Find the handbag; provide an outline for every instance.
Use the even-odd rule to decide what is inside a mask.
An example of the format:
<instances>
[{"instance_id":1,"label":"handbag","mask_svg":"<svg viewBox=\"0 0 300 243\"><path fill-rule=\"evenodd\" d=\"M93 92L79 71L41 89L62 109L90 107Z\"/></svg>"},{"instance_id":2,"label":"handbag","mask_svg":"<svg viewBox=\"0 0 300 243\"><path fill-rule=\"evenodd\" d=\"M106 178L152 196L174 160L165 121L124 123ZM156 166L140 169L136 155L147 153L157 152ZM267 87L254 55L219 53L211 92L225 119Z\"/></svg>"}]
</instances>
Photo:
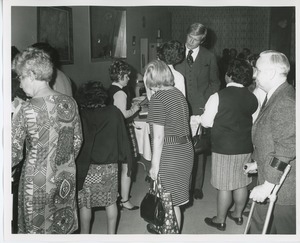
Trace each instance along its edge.
<instances>
[{"instance_id":1,"label":"handbag","mask_svg":"<svg viewBox=\"0 0 300 243\"><path fill-rule=\"evenodd\" d=\"M140 216L147 222L153 225L158 226L162 226L164 222L165 214L165 213L163 205L162 200L158 195L157 190L158 192L158 186L156 182L152 180L150 184L149 192L146 194L141 203L140 208Z\"/></svg>"},{"instance_id":2,"label":"handbag","mask_svg":"<svg viewBox=\"0 0 300 243\"><path fill-rule=\"evenodd\" d=\"M211 134L210 128L204 128L200 123L197 129L196 134L192 139L195 153L198 154L204 153L205 152L210 151L211 147Z\"/></svg>"},{"instance_id":3,"label":"handbag","mask_svg":"<svg viewBox=\"0 0 300 243\"><path fill-rule=\"evenodd\" d=\"M179 234L179 228L178 224L173 205L171 193L169 192L164 191L164 190L160 182L160 178L158 176L158 193L162 201L165 213L164 221L162 226L154 225L152 226L155 231L160 234Z\"/></svg>"}]
</instances>

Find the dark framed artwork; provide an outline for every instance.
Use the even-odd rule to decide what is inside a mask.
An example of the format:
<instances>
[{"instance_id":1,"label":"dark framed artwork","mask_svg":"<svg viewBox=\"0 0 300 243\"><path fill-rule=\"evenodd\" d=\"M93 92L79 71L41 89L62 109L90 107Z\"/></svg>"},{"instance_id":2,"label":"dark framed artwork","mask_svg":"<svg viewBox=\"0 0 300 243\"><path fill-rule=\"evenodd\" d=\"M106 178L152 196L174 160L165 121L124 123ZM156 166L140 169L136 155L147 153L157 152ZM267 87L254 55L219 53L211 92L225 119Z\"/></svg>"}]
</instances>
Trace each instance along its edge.
<instances>
[{"instance_id":1,"label":"dark framed artwork","mask_svg":"<svg viewBox=\"0 0 300 243\"><path fill-rule=\"evenodd\" d=\"M37 36L38 42L44 42L48 43L58 51L60 58L61 64L74 64L73 51L73 37L72 14L72 9L68 7L37 7Z\"/></svg>"},{"instance_id":2,"label":"dark framed artwork","mask_svg":"<svg viewBox=\"0 0 300 243\"><path fill-rule=\"evenodd\" d=\"M126 58L127 54L126 35L126 9L117 7L112 7L92 6L89 8L90 12L90 23L91 45L91 61L102 61L109 60L113 58Z\"/></svg>"}]
</instances>

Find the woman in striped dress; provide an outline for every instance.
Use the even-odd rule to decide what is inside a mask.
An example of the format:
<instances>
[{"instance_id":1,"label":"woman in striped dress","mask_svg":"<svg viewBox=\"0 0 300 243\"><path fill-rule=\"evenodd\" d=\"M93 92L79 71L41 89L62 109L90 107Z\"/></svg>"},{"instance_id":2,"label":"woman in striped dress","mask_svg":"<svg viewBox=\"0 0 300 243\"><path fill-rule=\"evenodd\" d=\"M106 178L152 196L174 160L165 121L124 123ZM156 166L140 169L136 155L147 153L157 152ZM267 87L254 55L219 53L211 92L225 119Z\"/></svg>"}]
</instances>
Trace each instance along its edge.
<instances>
[{"instance_id":1,"label":"woman in striped dress","mask_svg":"<svg viewBox=\"0 0 300 243\"><path fill-rule=\"evenodd\" d=\"M189 128L189 115L187 102L184 96L179 90L174 87L174 78L172 73L166 64L158 60L148 63L145 73L144 78L147 88L151 89L154 93L151 98L149 106L148 122L150 126L152 141L152 146L153 154L149 173L152 179L156 180L159 173L162 186L165 191L171 193L175 212L179 227L181 226L181 215L180 206L189 202L189 183L192 170L194 153Z\"/></svg>"},{"instance_id":2,"label":"woman in striped dress","mask_svg":"<svg viewBox=\"0 0 300 243\"><path fill-rule=\"evenodd\" d=\"M211 184L218 190L217 199L217 216L210 218L205 218L206 224L222 231L226 229L226 215L238 225L243 225L242 213L245 206L248 194L247 185L251 183L251 178L244 174L243 168L246 163L250 162L250 158L253 148L251 137L252 119L252 115L256 110L258 106L258 102L254 94L249 91L247 87L253 82L252 77L253 73L252 66L244 60L234 59L229 65L225 78L227 84L226 88L210 96L205 106L205 111L203 115L199 116L192 116L191 123L196 122L200 123L205 127L212 127L212 165ZM234 211L227 212L234 198L235 207Z\"/></svg>"}]
</instances>

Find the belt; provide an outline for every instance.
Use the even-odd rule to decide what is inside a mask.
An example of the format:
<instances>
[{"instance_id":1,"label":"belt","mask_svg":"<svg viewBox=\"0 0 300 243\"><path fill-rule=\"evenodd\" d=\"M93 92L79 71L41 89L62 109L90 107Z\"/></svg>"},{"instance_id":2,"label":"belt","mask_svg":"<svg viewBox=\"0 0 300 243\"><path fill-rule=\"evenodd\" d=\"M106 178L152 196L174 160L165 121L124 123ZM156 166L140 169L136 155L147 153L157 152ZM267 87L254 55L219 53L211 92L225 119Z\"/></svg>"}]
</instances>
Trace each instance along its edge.
<instances>
[{"instance_id":1,"label":"belt","mask_svg":"<svg viewBox=\"0 0 300 243\"><path fill-rule=\"evenodd\" d=\"M191 137L190 135L186 135L181 137L177 136L166 136L164 139L164 144L185 144L191 141Z\"/></svg>"}]
</instances>

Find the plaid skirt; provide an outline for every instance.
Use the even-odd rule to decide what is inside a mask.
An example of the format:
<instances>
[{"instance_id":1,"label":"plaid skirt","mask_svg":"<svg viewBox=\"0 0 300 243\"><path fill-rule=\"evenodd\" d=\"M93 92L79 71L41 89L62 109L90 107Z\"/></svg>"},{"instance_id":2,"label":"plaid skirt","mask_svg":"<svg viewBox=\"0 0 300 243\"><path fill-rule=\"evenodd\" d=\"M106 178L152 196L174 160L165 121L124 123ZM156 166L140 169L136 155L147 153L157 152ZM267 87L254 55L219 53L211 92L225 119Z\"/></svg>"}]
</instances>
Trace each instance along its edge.
<instances>
[{"instance_id":1,"label":"plaid skirt","mask_svg":"<svg viewBox=\"0 0 300 243\"><path fill-rule=\"evenodd\" d=\"M245 187L251 183L252 178L244 174L243 168L245 164L251 161L251 153L247 154L229 155L214 153L213 151L212 156L211 179L212 186L219 190L234 190Z\"/></svg>"},{"instance_id":2,"label":"plaid skirt","mask_svg":"<svg viewBox=\"0 0 300 243\"><path fill-rule=\"evenodd\" d=\"M131 151L132 155L132 158L136 160L136 159L138 155L138 147L135 133L133 123L131 122L127 123L126 123L128 135L130 142Z\"/></svg>"},{"instance_id":3,"label":"plaid skirt","mask_svg":"<svg viewBox=\"0 0 300 243\"><path fill-rule=\"evenodd\" d=\"M117 201L118 193L118 164L100 164L102 165L95 164L91 164L89 168L87 176L85 179L83 187L78 193L78 207L80 208L84 207L88 208L99 207L105 207L109 206L113 204Z\"/></svg>"}]
</instances>

